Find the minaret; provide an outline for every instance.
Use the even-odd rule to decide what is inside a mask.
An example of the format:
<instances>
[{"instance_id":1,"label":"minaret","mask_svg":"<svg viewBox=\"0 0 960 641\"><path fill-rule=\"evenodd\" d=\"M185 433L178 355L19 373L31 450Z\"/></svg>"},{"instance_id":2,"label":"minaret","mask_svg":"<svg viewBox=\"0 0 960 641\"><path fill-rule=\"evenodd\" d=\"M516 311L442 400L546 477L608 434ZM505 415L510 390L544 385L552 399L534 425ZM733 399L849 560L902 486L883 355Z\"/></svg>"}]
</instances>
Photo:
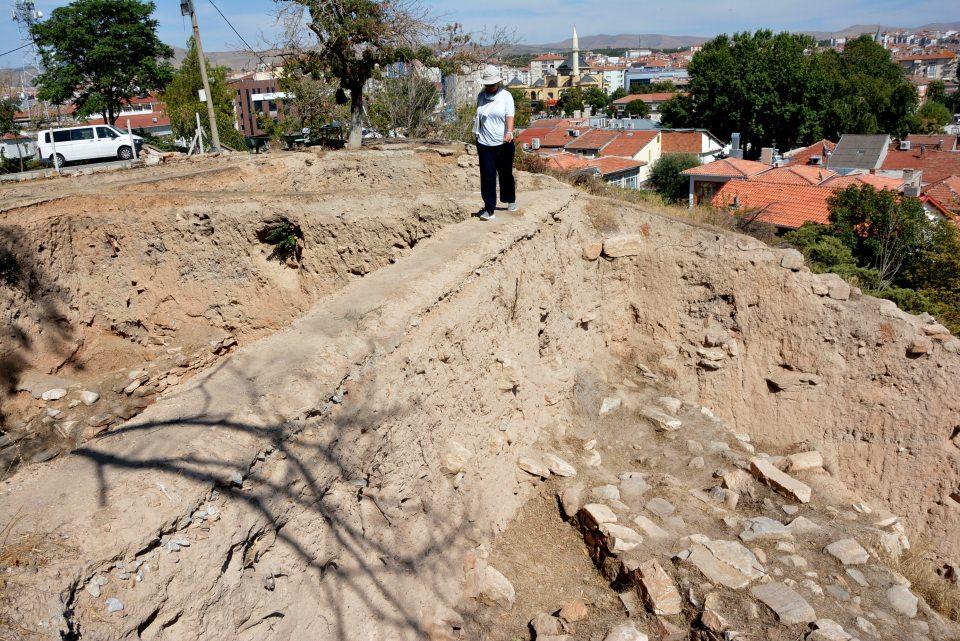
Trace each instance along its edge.
<instances>
[{"instance_id":1,"label":"minaret","mask_svg":"<svg viewBox=\"0 0 960 641\"><path fill-rule=\"evenodd\" d=\"M573 27L572 44L573 72L573 78L575 81L579 80L580 71L579 66L579 45L577 32L575 26Z\"/></svg>"}]
</instances>

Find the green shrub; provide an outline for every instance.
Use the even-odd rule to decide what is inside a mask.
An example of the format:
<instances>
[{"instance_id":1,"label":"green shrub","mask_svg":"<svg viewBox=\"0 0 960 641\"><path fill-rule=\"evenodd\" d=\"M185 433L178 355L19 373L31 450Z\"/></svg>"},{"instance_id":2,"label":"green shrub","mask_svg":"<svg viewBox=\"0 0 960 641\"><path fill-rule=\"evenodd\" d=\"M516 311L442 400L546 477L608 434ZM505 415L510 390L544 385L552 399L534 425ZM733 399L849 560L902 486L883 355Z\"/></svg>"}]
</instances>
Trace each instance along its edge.
<instances>
[{"instance_id":1,"label":"green shrub","mask_svg":"<svg viewBox=\"0 0 960 641\"><path fill-rule=\"evenodd\" d=\"M266 243L274 247L268 258L284 261L291 259L299 261L301 252L299 240L302 235L298 227L287 221L283 221L261 232L261 239Z\"/></svg>"}]
</instances>

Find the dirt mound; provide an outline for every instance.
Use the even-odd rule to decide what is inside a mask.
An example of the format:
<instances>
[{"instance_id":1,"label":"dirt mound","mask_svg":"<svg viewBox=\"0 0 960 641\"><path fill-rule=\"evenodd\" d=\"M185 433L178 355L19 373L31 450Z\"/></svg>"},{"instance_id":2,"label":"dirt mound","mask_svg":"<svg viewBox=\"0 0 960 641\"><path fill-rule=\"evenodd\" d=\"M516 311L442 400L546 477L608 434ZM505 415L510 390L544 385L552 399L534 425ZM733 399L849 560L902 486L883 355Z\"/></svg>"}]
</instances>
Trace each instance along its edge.
<instances>
[{"instance_id":1,"label":"dirt mound","mask_svg":"<svg viewBox=\"0 0 960 641\"><path fill-rule=\"evenodd\" d=\"M99 306L76 305L111 320L99 328L136 318L151 331L122 339L129 349L151 349L151 335L198 336L196 345L213 367L173 384L134 419L109 421L104 433L67 456L23 468L0 486L0 511L13 519L1 542L19 550L40 533L50 544L4 562L3 623L13 633L79 639L527 638L533 617L541 638L671 638L955 638L956 628L925 605L886 561L921 536L935 541L940 564L956 556L960 451L956 438L958 343L927 318L913 317L805 269L795 255L588 196L541 177L522 176L521 215L499 215L492 225L471 220L473 156L448 148L231 160L229 187L208 196L214 174L173 175L175 190L154 181L139 187L147 207L122 227L120 210L102 214L126 234L117 256L100 241L98 259L78 259L49 285L72 302L96 266L121 261L111 277L139 268L150 304L141 306L123 279L103 278ZM97 218L81 184L68 198L35 205L17 231L75 216ZM122 399L171 376L166 366L144 373L138 356L116 371ZM177 257L162 268L144 260L149 235ZM209 305L189 313L152 292L162 280L170 295ZM77 223L63 261L92 237ZM268 260L277 237L291 239L284 261ZM32 407L60 409L79 389ZM318 171L310 191L299 172Z\"/></svg>"}]
</instances>

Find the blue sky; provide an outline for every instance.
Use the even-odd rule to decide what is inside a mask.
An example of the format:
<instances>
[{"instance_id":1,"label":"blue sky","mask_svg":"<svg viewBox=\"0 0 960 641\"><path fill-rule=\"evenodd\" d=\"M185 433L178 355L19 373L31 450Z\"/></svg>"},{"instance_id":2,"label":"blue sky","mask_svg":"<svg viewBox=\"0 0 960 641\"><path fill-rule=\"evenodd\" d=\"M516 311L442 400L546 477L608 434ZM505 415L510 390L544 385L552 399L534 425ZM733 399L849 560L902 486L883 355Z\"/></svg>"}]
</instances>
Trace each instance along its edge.
<instances>
[{"instance_id":1,"label":"blue sky","mask_svg":"<svg viewBox=\"0 0 960 641\"><path fill-rule=\"evenodd\" d=\"M960 20L960 12L955 0L767 0L708 1L704 0L652 0L642 3L631 0L556 0L549 2L534 0L486 0L480 4L451 0L427 0L424 4L445 22L456 21L463 23L469 30L478 31L498 25L514 29L521 42L536 43L557 41L569 36L571 24L576 24L580 35L631 33L654 33L710 36L717 33L764 27L797 30L836 30L855 24L883 23L899 26L915 26L930 22ZM257 47L275 38L274 17L277 4L267 0L214 0L248 42ZM195 0L205 47L208 51L241 48L240 41L206 0ZM160 24L160 35L169 44L183 46L190 32L189 22L180 16L178 0L157 0L157 14ZM0 52L13 48L21 42L16 26L5 18L0 24ZM67 3L63 0L36 0L38 6L47 16L54 7ZM18 53L0 58L0 68L21 62Z\"/></svg>"}]
</instances>

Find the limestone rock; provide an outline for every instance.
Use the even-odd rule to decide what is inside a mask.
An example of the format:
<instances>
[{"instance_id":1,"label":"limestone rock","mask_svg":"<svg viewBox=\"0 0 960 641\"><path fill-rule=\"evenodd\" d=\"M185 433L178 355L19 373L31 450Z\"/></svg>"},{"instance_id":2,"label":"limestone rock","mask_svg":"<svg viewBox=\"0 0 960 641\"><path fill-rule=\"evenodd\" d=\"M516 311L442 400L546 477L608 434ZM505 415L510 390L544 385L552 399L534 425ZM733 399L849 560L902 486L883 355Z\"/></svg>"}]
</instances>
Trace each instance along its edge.
<instances>
[{"instance_id":1,"label":"limestone rock","mask_svg":"<svg viewBox=\"0 0 960 641\"><path fill-rule=\"evenodd\" d=\"M682 400L672 397L664 396L658 398L658 402L670 413L676 415L681 411L683 404Z\"/></svg>"},{"instance_id":2,"label":"limestone rock","mask_svg":"<svg viewBox=\"0 0 960 641\"><path fill-rule=\"evenodd\" d=\"M615 486L610 484L592 488L591 495L597 499L611 501L620 501L620 490Z\"/></svg>"},{"instance_id":3,"label":"limestone rock","mask_svg":"<svg viewBox=\"0 0 960 641\"><path fill-rule=\"evenodd\" d=\"M454 441L453 440L441 458L441 470L446 473L455 475L461 472L465 471L467 463L472 456L472 452L461 444Z\"/></svg>"},{"instance_id":4,"label":"limestone rock","mask_svg":"<svg viewBox=\"0 0 960 641\"><path fill-rule=\"evenodd\" d=\"M768 461L760 458L753 458L750 463L751 471L756 478L788 497L801 503L809 503L812 493L810 487L782 472Z\"/></svg>"},{"instance_id":5,"label":"limestone rock","mask_svg":"<svg viewBox=\"0 0 960 641\"><path fill-rule=\"evenodd\" d=\"M636 255L640 253L642 249L642 237L638 234L622 234L608 237L603 240L603 254L611 258L623 257Z\"/></svg>"},{"instance_id":6,"label":"limestone rock","mask_svg":"<svg viewBox=\"0 0 960 641\"><path fill-rule=\"evenodd\" d=\"M887 598L891 605L896 611L905 616L911 618L916 616L918 608L918 599L909 589L906 585L895 585L887 589L886 594Z\"/></svg>"},{"instance_id":7,"label":"limestone rock","mask_svg":"<svg viewBox=\"0 0 960 641\"><path fill-rule=\"evenodd\" d=\"M87 406L91 406L97 402L100 398L100 394L94 391L85 390L80 393L82 403Z\"/></svg>"},{"instance_id":8,"label":"limestone rock","mask_svg":"<svg viewBox=\"0 0 960 641\"><path fill-rule=\"evenodd\" d=\"M845 631L841 625L830 619L818 619L812 624L815 629L806 636L807 641L849 641L853 637Z\"/></svg>"},{"instance_id":9,"label":"limestone rock","mask_svg":"<svg viewBox=\"0 0 960 641\"><path fill-rule=\"evenodd\" d=\"M789 455L786 457L788 462L788 467L789 471L794 472L820 468L823 468L823 458L820 452L816 451L808 451Z\"/></svg>"},{"instance_id":10,"label":"limestone rock","mask_svg":"<svg viewBox=\"0 0 960 641\"><path fill-rule=\"evenodd\" d=\"M750 584L751 578L733 566L717 558L712 551L702 544L698 543L692 546L686 560L693 565L712 583L723 585L732 589L741 589Z\"/></svg>"},{"instance_id":11,"label":"limestone rock","mask_svg":"<svg viewBox=\"0 0 960 641\"><path fill-rule=\"evenodd\" d=\"M584 243L582 247L582 255L585 260L594 261L598 259L603 249L603 243L599 241L590 242Z\"/></svg>"},{"instance_id":12,"label":"limestone rock","mask_svg":"<svg viewBox=\"0 0 960 641\"><path fill-rule=\"evenodd\" d=\"M582 485L576 485L565 489L560 494L560 500L564 515L568 518L573 518L580 509L583 504L583 495L584 489Z\"/></svg>"},{"instance_id":13,"label":"limestone rock","mask_svg":"<svg viewBox=\"0 0 960 641\"><path fill-rule=\"evenodd\" d=\"M804 257L800 252L794 249L788 249L783 252L780 263L782 267L795 271L799 271L804 265Z\"/></svg>"},{"instance_id":14,"label":"limestone rock","mask_svg":"<svg viewBox=\"0 0 960 641\"><path fill-rule=\"evenodd\" d=\"M589 612L588 607L585 601L581 599L574 599L564 604L558 613L559 618L568 623L578 622L587 618Z\"/></svg>"},{"instance_id":15,"label":"limestone rock","mask_svg":"<svg viewBox=\"0 0 960 641\"><path fill-rule=\"evenodd\" d=\"M601 406L598 413L602 416L607 414L615 410L620 407L621 403L621 399L617 398L606 397L602 401Z\"/></svg>"},{"instance_id":16,"label":"limestone rock","mask_svg":"<svg viewBox=\"0 0 960 641\"><path fill-rule=\"evenodd\" d=\"M542 639L543 637L561 635L563 631L561 623L559 619L547 613L539 613L529 622L529 626L534 630L536 639Z\"/></svg>"},{"instance_id":17,"label":"limestone rock","mask_svg":"<svg viewBox=\"0 0 960 641\"><path fill-rule=\"evenodd\" d=\"M522 456L518 458L517 463L518 467L529 474L543 478L548 478L551 473L549 467L543 462L535 458L528 456Z\"/></svg>"},{"instance_id":18,"label":"limestone rock","mask_svg":"<svg viewBox=\"0 0 960 641\"><path fill-rule=\"evenodd\" d=\"M745 542L749 542L757 540L775 540L780 541L793 539L793 535L789 528L782 523L768 517L759 516L746 520L747 528L740 535L741 540Z\"/></svg>"},{"instance_id":19,"label":"limestone rock","mask_svg":"<svg viewBox=\"0 0 960 641\"><path fill-rule=\"evenodd\" d=\"M643 416L652 422L658 431L670 432L678 430L682 425L682 421L663 412L654 408L649 408L643 411Z\"/></svg>"},{"instance_id":20,"label":"limestone rock","mask_svg":"<svg viewBox=\"0 0 960 641\"><path fill-rule=\"evenodd\" d=\"M500 572L492 566L487 565L485 569L483 578L480 584L480 594L481 598L508 609L513 605L516 596L514 588L510 581Z\"/></svg>"},{"instance_id":21,"label":"limestone rock","mask_svg":"<svg viewBox=\"0 0 960 641\"><path fill-rule=\"evenodd\" d=\"M635 625L631 622L627 622L618 625L610 629L602 641L648 641L648 636L636 629Z\"/></svg>"},{"instance_id":22,"label":"limestone rock","mask_svg":"<svg viewBox=\"0 0 960 641\"><path fill-rule=\"evenodd\" d=\"M41 395L41 399L45 401L53 401L58 400L62 398L67 394L67 390L62 388L55 388L44 391Z\"/></svg>"},{"instance_id":23,"label":"limestone rock","mask_svg":"<svg viewBox=\"0 0 960 641\"><path fill-rule=\"evenodd\" d=\"M584 519L586 524L592 527L598 527L603 524L608 523L617 523L617 517L613 511L607 506L603 504L591 503L583 506L579 512Z\"/></svg>"},{"instance_id":24,"label":"limestone rock","mask_svg":"<svg viewBox=\"0 0 960 641\"><path fill-rule=\"evenodd\" d=\"M750 590L751 594L774 612L780 622L786 625L813 622L816 618L815 611L803 597L784 583L767 583L753 586Z\"/></svg>"},{"instance_id":25,"label":"limestone rock","mask_svg":"<svg viewBox=\"0 0 960 641\"><path fill-rule=\"evenodd\" d=\"M639 575L638 586L647 606L654 614L667 616L679 614L682 609L682 599L671 577L660 565L656 560L649 560L639 566L637 571Z\"/></svg>"},{"instance_id":26,"label":"limestone rock","mask_svg":"<svg viewBox=\"0 0 960 641\"><path fill-rule=\"evenodd\" d=\"M645 505L646 509L651 512L664 519L670 516L675 510L674 506L671 503L660 497L653 497Z\"/></svg>"},{"instance_id":27,"label":"limestone rock","mask_svg":"<svg viewBox=\"0 0 960 641\"><path fill-rule=\"evenodd\" d=\"M907 354L910 356L917 357L934 352L933 351L933 342L925 336L918 336L911 341L907 348Z\"/></svg>"},{"instance_id":28,"label":"limestone rock","mask_svg":"<svg viewBox=\"0 0 960 641\"><path fill-rule=\"evenodd\" d=\"M609 552L613 554L618 554L630 551L639 546L642 541L642 537L635 531L628 527L612 523L604 523L599 526L601 532L606 539L606 545Z\"/></svg>"},{"instance_id":29,"label":"limestone rock","mask_svg":"<svg viewBox=\"0 0 960 641\"><path fill-rule=\"evenodd\" d=\"M848 538L836 541L828 545L825 550L829 554L845 565L854 565L867 563L870 557L867 551L856 541Z\"/></svg>"},{"instance_id":30,"label":"limestone rock","mask_svg":"<svg viewBox=\"0 0 960 641\"><path fill-rule=\"evenodd\" d=\"M561 477L571 477L576 476L576 469L570 464L563 459L556 455L551 453L543 454L543 460L551 473Z\"/></svg>"},{"instance_id":31,"label":"limestone rock","mask_svg":"<svg viewBox=\"0 0 960 641\"><path fill-rule=\"evenodd\" d=\"M656 539L660 540L669 538L669 533L665 530L657 525L647 517L643 515L638 515L634 517L633 521L645 535L652 539Z\"/></svg>"}]
</instances>

